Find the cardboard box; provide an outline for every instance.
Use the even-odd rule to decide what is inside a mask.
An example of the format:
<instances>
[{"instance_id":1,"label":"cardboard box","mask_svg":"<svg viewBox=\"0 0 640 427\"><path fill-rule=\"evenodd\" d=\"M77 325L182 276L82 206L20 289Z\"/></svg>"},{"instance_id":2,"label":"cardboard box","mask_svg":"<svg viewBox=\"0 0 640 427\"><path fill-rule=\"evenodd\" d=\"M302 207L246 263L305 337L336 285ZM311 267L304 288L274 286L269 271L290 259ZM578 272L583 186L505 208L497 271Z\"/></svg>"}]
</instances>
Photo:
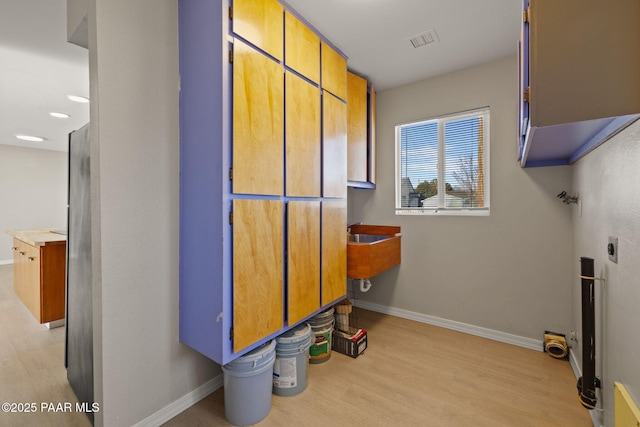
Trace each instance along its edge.
<instances>
[{"instance_id":1,"label":"cardboard box","mask_svg":"<svg viewBox=\"0 0 640 427\"><path fill-rule=\"evenodd\" d=\"M333 331L332 342L332 350L336 351L354 358L356 358L366 350L368 343L366 330L353 328L349 327L347 331L335 330Z\"/></svg>"}]
</instances>

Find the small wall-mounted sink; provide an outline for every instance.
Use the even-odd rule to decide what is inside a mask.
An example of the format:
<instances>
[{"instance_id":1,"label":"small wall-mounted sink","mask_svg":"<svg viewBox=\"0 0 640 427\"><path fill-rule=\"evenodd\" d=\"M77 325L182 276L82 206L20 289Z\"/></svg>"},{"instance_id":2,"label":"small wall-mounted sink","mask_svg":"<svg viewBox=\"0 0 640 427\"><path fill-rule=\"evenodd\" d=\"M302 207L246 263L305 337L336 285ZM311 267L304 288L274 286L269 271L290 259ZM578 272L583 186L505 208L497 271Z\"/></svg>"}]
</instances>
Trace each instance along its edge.
<instances>
[{"instance_id":1,"label":"small wall-mounted sink","mask_svg":"<svg viewBox=\"0 0 640 427\"><path fill-rule=\"evenodd\" d=\"M371 243L390 238L387 236L374 235L366 234L350 234L349 237L349 242L362 243Z\"/></svg>"},{"instance_id":2,"label":"small wall-mounted sink","mask_svg":"<svg viewBox=\"0 0 640 427\"><path fill-rule=\"evenodd\" d=\"M351 278L361 279L370 278L400 263L401 261L401 238L400 227L391 226L365 225L360 224L349 227L349 236L347 244L347 276Z\"/></svg>"}]
</instances>

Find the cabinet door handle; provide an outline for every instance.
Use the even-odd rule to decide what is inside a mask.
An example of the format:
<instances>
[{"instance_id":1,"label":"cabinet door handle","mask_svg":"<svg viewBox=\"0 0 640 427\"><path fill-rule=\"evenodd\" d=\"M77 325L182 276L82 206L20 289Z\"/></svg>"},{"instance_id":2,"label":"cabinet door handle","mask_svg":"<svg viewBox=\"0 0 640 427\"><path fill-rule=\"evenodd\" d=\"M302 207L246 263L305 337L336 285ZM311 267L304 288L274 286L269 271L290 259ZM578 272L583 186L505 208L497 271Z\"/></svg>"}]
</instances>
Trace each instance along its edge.
<instances>
[{"instance_id":1,"label":"cabinet door handle","mask_svg":"<svg viewBox=\"0 0 640 427\"><path fill-rule=\"evenodd\" d=\"M34 261L36 259L33 257L28 257L29 262L30 261Z\"/></svg>"},{"instance_id":2,"label":"cabinet door handle","mask_svg":"<svg viewBox=\"0 0 640 427\"><path fill-rule=\"evenodd\" d=\"M12 247L12 251L15 251L13 252L17 251L18 248L16 247Z\"/></svg>"},{"instance_id":3,"label":"cabinet door handle","mask_svg":"<svg viewBox=\"0 0 640 427\"><path fill-rule=\"evenodd\" d=\"M24 256L25 254L25 252L19 252L20 255Z\"/></svg>"}]
</instances>

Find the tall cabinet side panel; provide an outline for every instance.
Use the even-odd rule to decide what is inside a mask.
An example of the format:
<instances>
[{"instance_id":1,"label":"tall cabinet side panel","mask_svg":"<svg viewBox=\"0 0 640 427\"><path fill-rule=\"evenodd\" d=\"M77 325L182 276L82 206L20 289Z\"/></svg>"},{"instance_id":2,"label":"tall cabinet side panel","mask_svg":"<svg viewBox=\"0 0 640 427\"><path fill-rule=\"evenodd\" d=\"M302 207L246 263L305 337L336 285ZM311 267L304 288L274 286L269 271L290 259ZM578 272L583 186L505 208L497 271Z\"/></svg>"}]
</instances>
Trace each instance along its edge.
<instances>
[{"instance_id":1,"label":"tall cabinet side panel","mask_svg":"<svg viewBox=\"0 0 640 427\"><path fill-rule=\"evenodd\" d=\"M221 346L223 331L230 326L229 316L223 316L225 298L223 294L224 284L228 279L224 266L228 256L225 252L224 240L225 228L225 187L228 183L222 178L229 163L224 154L224 121L228 114L225 110L225 77L226 23L223 12L227 10L227 1L215 2L203 0L180 0L179 5L180 112L180 287L179 296L180 322L179 327L180 341L192 347L220 364L223 358Z\"/></svg>"}]
</instances>

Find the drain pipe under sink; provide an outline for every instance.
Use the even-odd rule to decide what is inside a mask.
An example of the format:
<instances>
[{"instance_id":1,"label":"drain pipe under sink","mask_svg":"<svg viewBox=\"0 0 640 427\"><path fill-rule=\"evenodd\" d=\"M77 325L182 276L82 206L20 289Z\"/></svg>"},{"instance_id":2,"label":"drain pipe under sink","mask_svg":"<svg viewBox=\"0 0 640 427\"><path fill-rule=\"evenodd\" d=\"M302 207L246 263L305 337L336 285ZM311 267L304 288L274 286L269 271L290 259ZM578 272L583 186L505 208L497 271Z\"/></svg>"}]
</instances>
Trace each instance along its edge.
<instances>
[{"instance_id":1,"label":"drain pipe under sink","mask_svg":"<svg viewBox=\"0 0 640 427\"><path fill-rule=\"evenodd\" d=\"M372 286L372 284L370 280L368 279L359 279L360 285L360 291L363 293L369 291Z\"/></svg>"}]
</instances>

